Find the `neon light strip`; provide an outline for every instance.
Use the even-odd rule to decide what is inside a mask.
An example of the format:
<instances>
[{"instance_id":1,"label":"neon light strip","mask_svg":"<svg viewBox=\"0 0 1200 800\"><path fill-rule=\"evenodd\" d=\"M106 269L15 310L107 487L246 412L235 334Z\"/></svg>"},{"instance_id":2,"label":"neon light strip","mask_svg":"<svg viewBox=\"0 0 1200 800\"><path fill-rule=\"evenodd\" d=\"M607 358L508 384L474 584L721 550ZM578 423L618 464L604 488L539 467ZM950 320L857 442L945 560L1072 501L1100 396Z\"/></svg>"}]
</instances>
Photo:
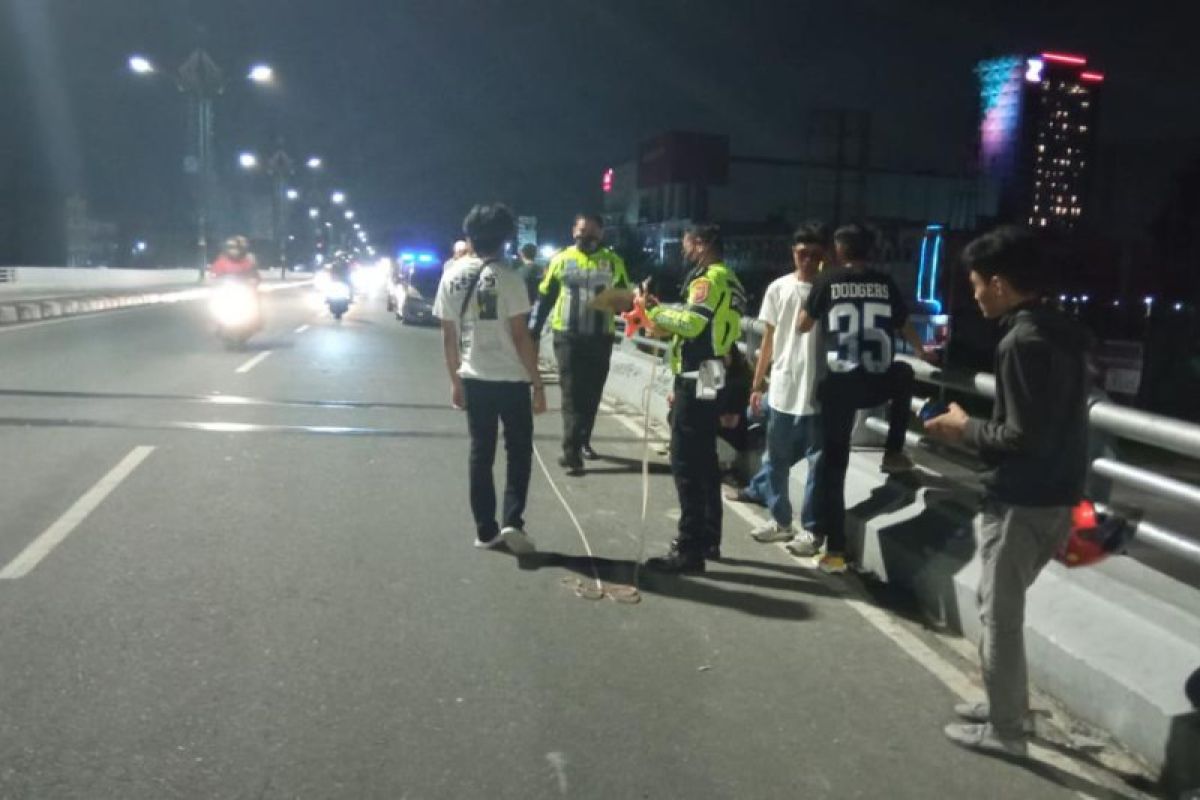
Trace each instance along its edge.
<instances>
[{"instance_id":1,"label":"neon light strip","mask_svg":"<svg viewBox=\"0 0 1200 800\"><path fill-rule=\"evenodd\" d=\"M922 239L919 260L919 270L917 280L917 300L922 302L925 298L923 297L924 287L924 278L926 270L926 254L928 239L928 228L926 233Z\"/></svg>"},{"instance_id":2,"label":"neon light strip","mask_svg":"<svg viewBox=\"0 0 1200 800\"><path fill-rule=\"evenodd\" d=\"M933 303L937 304L937 311L941 312L941 302L937 298L937 277L940 258L940 252L943 236L939 227L935 238L932 262L932 271L930 283L929 300Z\"/></svg>"},{"instance_id":3,"label":"neon light strip","mask_svg":"<svg viewBox=\"0 0 1200 800\"><path fill-rule=\"evenodd\" d=\"M1082 80L1094 82L1101 82L1105 79L1103 73L1089 72L1083 72L1079 74Z\"/></svg>"},{"instance_id":4,"label":"neon light strip","mask_svg":"<svg viewBox=\"0 0 1200 800\"><path fill-rule=\"evenodd\" d=\"M1077 65L1081 66L1087 64L1087 59L1083 57L1056 53L1043 53L1042 57L1047 60L1062 63Z\"/></svg>"}]
</instances>

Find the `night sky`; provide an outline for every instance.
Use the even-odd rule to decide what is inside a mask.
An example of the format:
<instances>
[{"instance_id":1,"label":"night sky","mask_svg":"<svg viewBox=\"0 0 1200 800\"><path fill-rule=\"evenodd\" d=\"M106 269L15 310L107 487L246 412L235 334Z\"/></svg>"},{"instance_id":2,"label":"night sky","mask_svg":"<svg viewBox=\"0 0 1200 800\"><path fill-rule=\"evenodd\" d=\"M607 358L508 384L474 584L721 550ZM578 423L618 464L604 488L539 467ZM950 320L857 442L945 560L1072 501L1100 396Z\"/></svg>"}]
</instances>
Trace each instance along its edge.
<instances>
[{"instance_id":1,"label":"night sky","mask_svg":"<svg viewBox=\"0 0 1200 800\"><path fill-rule=\"evenodd\" d=\"M602 169L633 157L639 139L671 128L729 133L736 154L801 156L805 112L820 107L869 108L875 113L873 159L877 165L946 170L963 169L972 152L976 102L972 65L983 56L1047 49L1086 54L1108 76L1101 128L1104 141L1200 134L1192 30L1165 10L1183 3L850 0L705 2L701 0L528 0L501 2L470 0L0 0L0 44L11 48L2 91L26 112L3 122L22 126L59 184L84 186L97 217L170 226L190 209L180 170L184 147L182 101L169 85L136 80L124 67L129 53L143 53L171 67L202 41L238 84L217 106L217 143L225 160L242 148L263 149L279 134L296 154L320 153L377 238L449 238L472 201L497 198L541 219L542 236L563 238L573 209L597 207ZM275 66L281 87L267 94L236 81L258 59ZM1164 8L1144 17L1129 9Z\"/></svg>"}]
</instances>

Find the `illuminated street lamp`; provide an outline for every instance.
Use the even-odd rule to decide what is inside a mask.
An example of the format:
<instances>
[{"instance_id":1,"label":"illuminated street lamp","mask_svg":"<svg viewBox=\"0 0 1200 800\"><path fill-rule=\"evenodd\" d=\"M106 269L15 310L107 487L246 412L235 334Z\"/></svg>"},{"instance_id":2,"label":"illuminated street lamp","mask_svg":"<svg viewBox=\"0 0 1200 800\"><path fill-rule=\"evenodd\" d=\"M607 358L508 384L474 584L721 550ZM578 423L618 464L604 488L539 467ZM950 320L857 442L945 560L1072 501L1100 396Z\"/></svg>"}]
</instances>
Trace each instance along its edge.
<instances>
[{"instance_id":1,"label":"illuminated street lamp","mask_svg":"<svg viewBox=\"0 0 1200 800\"><path fill-rule=\"evenodd\" d=\"M214 101L226 91L225 74L203 47L192 51L175 72L175 85L190 103L188 152L184 162L184 171L195 177L195 210L196 242L200 280L204 279L209 258L210 220L214 179L212 155L214 151ZM159 71L147 56L133 53L127 60L129 71L141 76L154 75ZM272 83L275 74L268 65L258 64L253 67L248 76L249 80L260 85ZM242 158L243 168L251 169L257 166L257 158L251 167Z\"/></svg>"},{"instance_id":2,"label":"illuminated street lamp","mask_svg":"<svg viewBox=\"0 0 1200 800\"><path fill-rule=\"evenodd\" d=\"M289 188L286 192L287 199L293 201L299 198L299 191L293 188Z\"/></svg>"},{"instance_id":3,"label":"illuminated street lamp","mask_svg":"<svg viewBox=\"0 0 1200 800\"><path fill-rule=\"evenodd\" d=\"M323 162L321 158L316 156L312 156L306 161L306 166L311 170L319 170L323 166Z\"/></svg>"},{"instance_id":4,"label":"illuminated street lamp","mask_svg":"<svg viewBox=\"0 0 1200 800\"><path fill-rule=\"evenodd\" d=\"M156 69L152 62L144 56L134 55L128 59L128 65L131 71L138 75L152 74L156 72Z\"/></svg>"},{"instance_id":5,"label":"illuminated street lamp","mask_svg":"<svg viewBox=\"0 0 1200 800\"><path fill-rule=\"evenodd\" d=\"M257 156L253 153L249 152L243 152L239 154L238 160L240 165L243 169L250 170L256 169L259 164Z\"/></svg>"},{"instance_id":6,"label":"illuminated street lamp","mask_svg":"<svg viewBox=\"0 0 1200 800\"><path fill-rule=\"evenodd\" d=\"M353 220L355 216L355 212L351 210L347 210L344 214L345 219L349 221Z\"/></svg>"},{"instance_id":7,"label":"illuminated street lamp","mask_svg":"<svg viewBox=\"0 0 1200 800\"><path fill-rule=\"evenodd\" d=\"M331 198L332 203L339 205L346 203L346 196L344 192L340 191L336 191L332 193Z\"/></svg>"},{"instance_id":8,"label":"illuminated street lamp","mask_svg":"<svg viewBox=\"0 0 1200 800\"><path fill-rule=\"evenodd\" d=\"M259 84L272 84L274 81L274 71L269 65L263 64L257 64L252 67L247 76L249 80Z\"/></svg>"}]
</instances>

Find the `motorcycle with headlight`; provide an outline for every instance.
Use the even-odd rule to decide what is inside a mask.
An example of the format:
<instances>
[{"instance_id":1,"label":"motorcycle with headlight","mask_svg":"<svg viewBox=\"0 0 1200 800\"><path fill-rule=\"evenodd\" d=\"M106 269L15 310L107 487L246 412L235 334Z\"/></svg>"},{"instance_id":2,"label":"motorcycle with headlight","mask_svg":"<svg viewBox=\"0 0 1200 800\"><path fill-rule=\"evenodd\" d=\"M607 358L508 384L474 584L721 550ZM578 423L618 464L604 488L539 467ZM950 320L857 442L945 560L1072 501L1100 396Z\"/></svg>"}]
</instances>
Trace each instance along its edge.
<instances>
[{"instance_id":1,"label":"motorcycle with headlight","mask_svg":"<svg viewBox=\"0 0 1200 800\"><path fill-rule=\"evenodd\" d=\"M228 279L220 282L214 287L210 299L210 312L216 324L218 335L228 349L238 349L245 345L246 341L262 328L261 307L256 283L237 279Z\"/></svg>"},{"instance_id":2,"label":"motorcycle with headlight","mask_svg":"<svg viewBox=\"0 0 1200 800\"><path fill-rule=\"evenodd\" d=\"M349 284L336 278L328 281L324 286L325 301L332 316L339 321L348 310L352 300L352 290Z\"/></svg>"}]
</instances>

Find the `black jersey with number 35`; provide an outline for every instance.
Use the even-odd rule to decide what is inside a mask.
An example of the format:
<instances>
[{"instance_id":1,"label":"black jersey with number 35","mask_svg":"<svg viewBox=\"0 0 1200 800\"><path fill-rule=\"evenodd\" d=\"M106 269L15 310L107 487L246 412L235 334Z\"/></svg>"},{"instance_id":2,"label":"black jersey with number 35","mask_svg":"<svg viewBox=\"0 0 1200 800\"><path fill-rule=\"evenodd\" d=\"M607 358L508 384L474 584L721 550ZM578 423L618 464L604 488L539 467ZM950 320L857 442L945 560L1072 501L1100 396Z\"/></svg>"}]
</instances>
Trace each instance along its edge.
<instances>
[{"instance_id":1,"label":"black jersey with number 35","mask_svg":"<svg viewBox=\"0 0 1200 800\"><path fill-rule=\"evenodd\" d=\"M895 333L908 321L908 307L893 279L881 271L869 267L864 269L836 268L826 270L815 281L805 307L808 314L822 326L826 350L836 350L836 359L830 362L831 373L846 373L860 368L871 374L884 373L893 362Z\"/></svg>"}]
</instances>

